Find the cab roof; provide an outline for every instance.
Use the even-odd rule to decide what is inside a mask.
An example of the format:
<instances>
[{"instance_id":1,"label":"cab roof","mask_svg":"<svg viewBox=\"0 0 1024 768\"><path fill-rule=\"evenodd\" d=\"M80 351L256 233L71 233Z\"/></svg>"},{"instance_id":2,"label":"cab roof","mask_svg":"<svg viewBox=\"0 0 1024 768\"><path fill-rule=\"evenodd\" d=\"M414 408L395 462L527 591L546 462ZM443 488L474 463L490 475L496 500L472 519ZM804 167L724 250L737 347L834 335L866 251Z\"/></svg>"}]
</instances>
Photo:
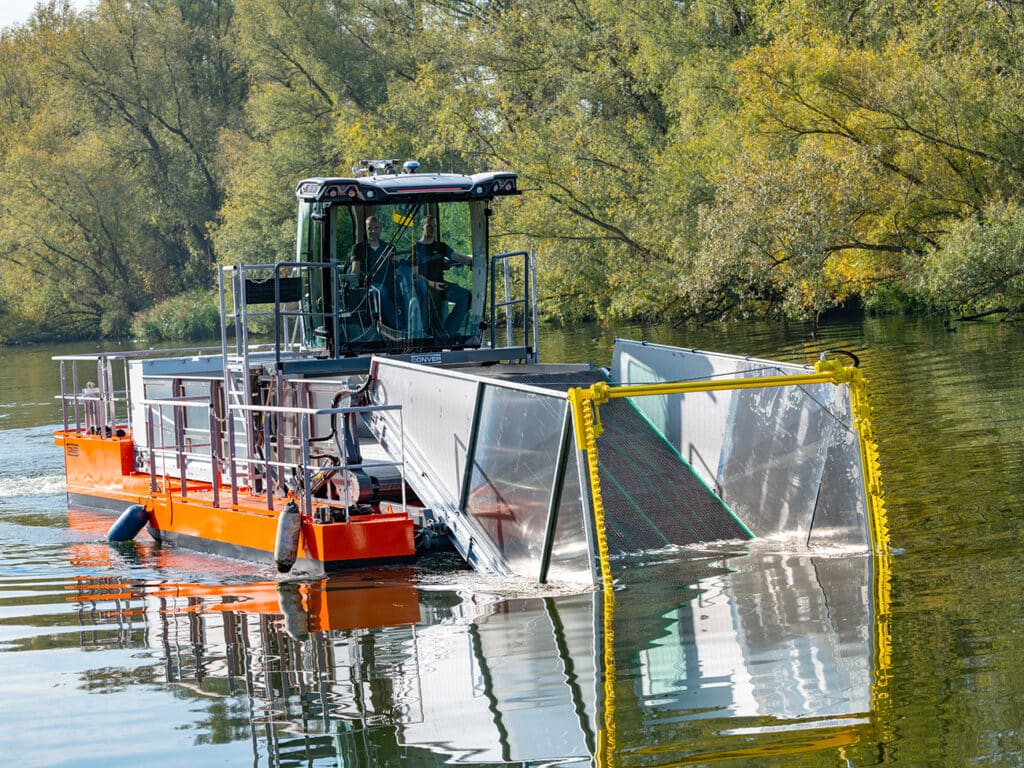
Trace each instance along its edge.
<instances>
[{"instance_id":1,"label":"cab roof","mask_svg":"<svg viewBox=\"0 0 1024 768\"><path fill-rule=\"evenodd\" d=\"M519 194L517 187L517 174L508 172L484 172L471 175L436 173L400 173L355 177L313 177L302 180L297 186L295 194L302 201L350 205L375 204L391 204L412 201L444 202L455 201L488 200L495 197Z\"/></svg>"}]
</instances>

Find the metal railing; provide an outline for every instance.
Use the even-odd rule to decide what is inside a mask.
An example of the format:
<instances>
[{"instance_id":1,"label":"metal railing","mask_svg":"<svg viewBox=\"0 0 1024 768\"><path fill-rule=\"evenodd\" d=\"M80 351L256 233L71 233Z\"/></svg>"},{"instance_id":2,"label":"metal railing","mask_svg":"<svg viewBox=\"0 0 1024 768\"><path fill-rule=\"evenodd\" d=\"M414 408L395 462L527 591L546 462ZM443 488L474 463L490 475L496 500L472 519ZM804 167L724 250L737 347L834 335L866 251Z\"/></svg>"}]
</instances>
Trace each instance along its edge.
<instances>
[{"instance_id":1,"label":"metal railing","mask_svg":"<svg viewBox=\"0 0 1024 768\"><path fill-rule=\"evenodd\" d=\"M498 310L503 310L506 335L506 347L515 347L515 333L516 311L521 311L524 339L523 347L531 351L531 362L537 362L537 348L538 317L535 296L536 279L534 253L526 251L517 251L497 255L492 258L490 264L490 341L492 348L497 345L496 331L498 320ZM521 296L513 296L512 279L512 260L522 258L521 270L523 280ZM497 271L500 264L502 272L503 298L499 301L497 295Z\"/></svg>"},{"instance_id":2,"label":"metal railing","mask_svg":"<svg viewBox=\"0 0 1024 768\"><path fill-rule=\"evenodd\" d=\"M286 472L299 472L300 478L297 484L303 512L312 516L315 505L336 506L347 510L354 505L347 482L343 484L341 502L332 505L331 499L312 496L315 478L338 472L387 468L397 469L402 479L402 511L406 509L405 478L405 447L401 407L396 405L317 408L250 405L233 405L234 412L297 417L299 429L297 436L302 451L299 463L272 458L269 449L262 458L248 453L244 456L221 456L221 435L212 407L206 431L190 427L184 410L210 401L201 397L173 397L140 401L146 410L147 464L152 492L159 490L159 478L177 478L180 482L180 496L187 499L190 468L199 463L208 465L214 507L220 507L220 493L225 464L233 465L234 471L228 471L231 504L237 504L240 492L245 491L255 496L265 496L268 510L274 509L275 487L278 499L288 495L281 482L271 482L273 477L283 478ZM313 462L310 449L310 424L322 416L375 413L382 411L398 411L399 459L395 461L365 461L350 464L343 441L340 463L327 465ZM254 487L257 476L263 478L263 489L259 491ZM289 437L278 432L279 440ZM248 478L243 485L239 478Z\"/></svg>"},{"instance_id":3,"label":"metal railing","mask_svg":"<svg viewBox=\"0 0 1024 768\"><path fill-rule=\"evenodd\" d=\"M128 371L130 360L177 355L199 355L218 351L213 347L189 347L180 349L140 350L92 354L59 355L51 358L60 363L60 393L57 397L61 401L63 430L96 434L111 435L119 428L129 425L132 399ZM93 364L95 373L83 371L84 364ZM115 371L115 363L120 363L120 370Z\"/></svg>"}]
</instances>

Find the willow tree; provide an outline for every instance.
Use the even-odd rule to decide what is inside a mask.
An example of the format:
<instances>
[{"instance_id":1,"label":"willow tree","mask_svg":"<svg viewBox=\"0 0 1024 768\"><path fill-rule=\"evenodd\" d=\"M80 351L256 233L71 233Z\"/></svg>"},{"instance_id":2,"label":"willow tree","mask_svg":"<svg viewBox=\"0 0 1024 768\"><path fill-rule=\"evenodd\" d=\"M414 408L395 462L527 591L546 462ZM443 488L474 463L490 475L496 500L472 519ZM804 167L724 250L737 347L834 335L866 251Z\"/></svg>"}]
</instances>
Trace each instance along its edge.
<instances>
[{"instance_id":1,"label":"willow tree","mask_svg":"<svg viewBox=\"0 0 1024 768\"><path fill-rule=\"evenodd\" d=\"M736 62L737 123L742 126L743 148L719 169L714 203L702 212L703 245L697 255L706 292L716 292L728 281L745 304L761 300L793 314L819 312L856 295L870 303L920 292L923 267L942 265L930 257L953 229L963 239L962 221L980 216L995 201L1018 198L1021 181L1022 93L1019 59L1021 28L1012 8L938 1L923 10L899 3L871 4L859 15L834 16L826 5L804 4L805 12L772 18L771 37Z\"/></svg>"},{"instance_id":2,"label":"willow tree","mask_svg":"<svg viewBox=\"0 0 1024 768\"><path fill-rule=\"evenodd\" d=\"M392 82L415 77L414 51L407 42L416 39L419 12L415 3L300 0L238 0L233 32L237 52L246 63L252 79L243 125L221 137L229 167L226 178L229 193L214 236L223 262L265 262L285 257L294 246L294 183L310 175L350 175L358 157L408 157L413 147L405 134L392 130L383 110Z\"/></svg>"}]
</instances>

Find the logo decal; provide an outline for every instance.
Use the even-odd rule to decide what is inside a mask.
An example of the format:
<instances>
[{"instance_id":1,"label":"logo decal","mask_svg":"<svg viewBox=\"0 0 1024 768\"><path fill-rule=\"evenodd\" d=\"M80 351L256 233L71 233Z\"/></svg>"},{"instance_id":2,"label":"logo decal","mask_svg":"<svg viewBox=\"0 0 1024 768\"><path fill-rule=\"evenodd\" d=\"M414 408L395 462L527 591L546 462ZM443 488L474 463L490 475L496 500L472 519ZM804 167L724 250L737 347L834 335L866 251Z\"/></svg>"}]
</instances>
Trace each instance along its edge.
<instances>
[{"instance_id":1,"label":"logo decal","mask_svg":"<svg viewBox=\"0 0 1024 768\"><path fill-rule=\"evenodd\" d=\"M410 362L418 364L428 365L433 364L440 363L442 359L441 353L431 353L429 354L415 354L410 356Z\"/></svg>"}]
</instances>

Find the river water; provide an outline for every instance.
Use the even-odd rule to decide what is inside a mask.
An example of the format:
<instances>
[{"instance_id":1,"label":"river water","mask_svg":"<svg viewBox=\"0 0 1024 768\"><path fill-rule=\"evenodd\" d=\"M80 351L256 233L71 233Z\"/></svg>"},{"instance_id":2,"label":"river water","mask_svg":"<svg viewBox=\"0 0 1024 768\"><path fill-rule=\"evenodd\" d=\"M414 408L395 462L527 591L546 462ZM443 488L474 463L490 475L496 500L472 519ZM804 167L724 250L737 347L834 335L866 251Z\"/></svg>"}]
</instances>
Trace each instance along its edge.
<instances>
[{"instance_id":1,"label":"river water","mask_svg":"<svg viewBox=\"0 0 1024 768\"><path fill-rule=\"evenodd\" d=\"M606 616L600 593L578 593L474 575L443 556L421 565L356 571L317 582L280 582L272 569L158 546L145 535L125 546L104 543L109 518L66 508L60 454L51 441L58 421L56 353L91 350L90 346L0 349L0 753L15 766L433 766L442 764L656 766L691 764L816 766L919 765L1021 765L1024 761L1024 612L1019 535L1024 504L1024 327L965 323L953 332L930 320L869 319L821 326L750 325L698 330L589 326L543 333L542 359L608 363L615 335L808 363L823 349L841 347L858 353L871 387L894 554L889 575L877 573L871 558L845 553L789 550L763 543L652 554L615 563L616 597Z\"/></svg>"}]
</instances>

